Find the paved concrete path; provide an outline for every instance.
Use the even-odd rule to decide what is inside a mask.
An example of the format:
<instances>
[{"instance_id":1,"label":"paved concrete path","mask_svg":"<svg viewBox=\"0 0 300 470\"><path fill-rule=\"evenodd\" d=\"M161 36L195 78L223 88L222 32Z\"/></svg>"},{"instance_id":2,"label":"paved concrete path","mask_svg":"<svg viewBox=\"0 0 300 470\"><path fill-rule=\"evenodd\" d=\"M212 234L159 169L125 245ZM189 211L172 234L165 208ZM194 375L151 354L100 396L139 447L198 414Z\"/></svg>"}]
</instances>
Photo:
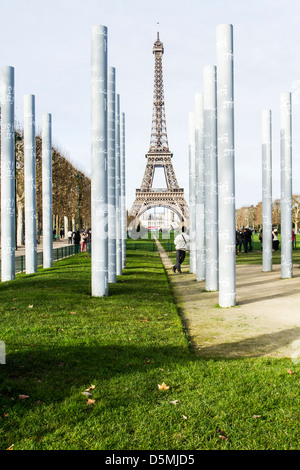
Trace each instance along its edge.
<instances>
[{"instance_id":1,"label":"paved concrete path","mask_svg":"<svg viewBox=\"0 0 300 470\"><path fill-rule=\"evenodd\" d=\"M60 239L53 241L53 249L54 249L69 245L68 244L68 239ZM18 246L17 250L15 251L15 255L16 257L21 256L25 256L25 245L20 245L22 246ZM43 245L42 238L41 236L41 241L37 246L37 252L42 252L43 250ZM0 260L1 258L1 246L0 248Z\"/></svg>"},{"instance_id":2,"label":"paved concrete path","mask_svg":"<svg viewBox=\"0 0 300 470\"><path fill-rule=\"evenodd\" d=\"M298 265L293 267L293 279L281 279L281 265L274 265L272 272L262 272L262 265L246 265L236 267L236 284L237 306L229 308L219 308L218 292L205 292L205 281L196 281L196 276L189 273L188 265L182 267L183 274L174 274L172 270L173 263L160 245L160 255L165 268L178 306L192 343L198 354L207 357L254 357L258 356L287 357L295 361L300 360L300 269Z\"/></svg>"}]
</instances>

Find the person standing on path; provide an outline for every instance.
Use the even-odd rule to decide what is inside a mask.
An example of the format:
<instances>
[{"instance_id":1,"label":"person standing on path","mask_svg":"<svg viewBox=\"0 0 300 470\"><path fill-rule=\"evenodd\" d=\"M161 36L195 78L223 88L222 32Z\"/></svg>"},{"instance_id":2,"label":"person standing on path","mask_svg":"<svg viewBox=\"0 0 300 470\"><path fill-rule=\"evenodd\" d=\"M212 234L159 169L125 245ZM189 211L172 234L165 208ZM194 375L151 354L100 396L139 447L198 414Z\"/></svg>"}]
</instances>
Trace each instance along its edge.
<instances>
[{"instance_id":1,"label":"person standing on path","mask_svg":"<svg viewBox=\"0 0 300 470\"><path fill-rule=\"evenodd\" d=\"M72 244L72 232L70 229L67 234L68 240L68 244Z\"/></svg>"},{"instance_id":2,"label":"person standing on path","mask_svg":"<svg viewBox=\"0 0 300 470\"><path fill-rule=\"evenodd\" d=\"M173 267L173 271L175 274L176 270L180 273L181 273L181 264L182 264L184 260L186 255L186 251L188 250L190 238L189 237L185 232L185 227L182 227L182 233L176 236L175 240L174 240L176 251L176 263Z\"/></svg>"}]
</instances>

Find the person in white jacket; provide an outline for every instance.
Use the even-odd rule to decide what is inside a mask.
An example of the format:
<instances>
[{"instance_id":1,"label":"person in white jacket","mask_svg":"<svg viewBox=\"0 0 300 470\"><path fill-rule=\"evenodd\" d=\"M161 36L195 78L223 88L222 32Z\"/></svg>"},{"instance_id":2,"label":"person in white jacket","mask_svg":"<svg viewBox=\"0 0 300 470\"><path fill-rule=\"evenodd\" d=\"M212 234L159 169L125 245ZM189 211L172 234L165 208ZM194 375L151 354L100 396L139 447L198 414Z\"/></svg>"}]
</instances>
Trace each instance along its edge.
<instances>
[{"instance_id":1,"label":"person in white jacket","mask_svg":"<svg viewBox=\"0 0 300 470\"><path fill-rule=\"evenodd\" d=\"M185 232L185 227L182 227L182 233L176 236L175 240L174 240L176 251L176 263L173 267L173 271L175 274L176 270L180 273L181 273L181 265L183 262L185 258L186 254L186 252L189 248L189 243L190 239L188 235Z\"/></svg>"}]
</instances>

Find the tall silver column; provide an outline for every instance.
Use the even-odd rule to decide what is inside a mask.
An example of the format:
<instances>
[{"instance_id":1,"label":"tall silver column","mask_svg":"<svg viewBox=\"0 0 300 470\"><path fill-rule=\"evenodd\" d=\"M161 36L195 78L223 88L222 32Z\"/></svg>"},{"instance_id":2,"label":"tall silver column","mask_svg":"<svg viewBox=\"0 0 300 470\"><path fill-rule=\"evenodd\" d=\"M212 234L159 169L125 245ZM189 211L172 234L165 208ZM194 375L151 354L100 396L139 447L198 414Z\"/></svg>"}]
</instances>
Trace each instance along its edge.
<instances>
[{"instance_id":1,"label":"tall silver column","mask_svg":"<svg viewBox=\"0 0 300 470\"><path fill-rule=\"evenodd\" d=\"M263 110L262 113L262 199L263 221L263 271L267 272L272 270L272 116L270 110Z\"/></svg>"},{"instance_id":2,"label":"tall silver column","mask_svg":"<svg viewBox=\"0 0 300 470\"><path fill-rule=\"evenodd\" d=\"M291 100L291 93L288 92L280 94L280 133L281 177L281 278L291 278L293 274L292 251L292 123Z\"/></svg>"},{"instance_id":3,"label":"tall silver column","mask_svg":"<svg viewBox=\"0 0 300 470\"><path fill-rule=\"evenodd\" d=\"M205 169L205 235L206 257L206 291L214 291L218 290L218 193L217 186L218 182L217 167L217 107L216 84L216 67L208 65L204 67L203 71L204 79L204 147Z\"/></svg>"},{"instance_id":4,"label":"tall silver column","mask_svg":"<svg viewBox=\"0 0 300 470\"><path fill-rule=\"evenodd\" d=\"M25 255L26 273L29 274L37 272L37 238L36 215L36 163L35 118L35 95L24 95L24 174L25 196Z\"/></svg>"},{"instance_id":5,"label":"tall silver column","mask_svg":"<svg viewBox=\"0 0 300 470\"><path fill-rule=\"evenodd\" d=\"M49 268L53 267L53 230L52 207L52 116L48 113L42 114L42 185L43 207L43 268Z\"/></svg>"},{"instance_id":6,"label":"tall silver column","mask_svg":"<svg viewBox=\"0 0 300 470\"><path fill-rule=\"evenodd\" d=\"M116 274L116 198L115 175L115 96L116 92L115 79L116 73L114 67L109 67L108 70L108 283L114 283L117 281Z\"/></svg>"},{"instance_id":7,"label":"tall silver column","mask_svg":"<svg viewBox=\"0 0 300 470\"><path fill-rule=\"evenodd\" d=\"M126 182L125 159L125 113L123 112L121 113L120 130L120 147L121 169L121 224L122 254L122 269L126 269L126 251L127 229L127 223L126 200Z\"/></svg>"},{"instance_id":8,"label":"tall silver column","mask_svg":"<svg viewBox=\"0 0 300 470\"><path fill-rule=\"evenodd\" d=\"M117 275L122 275L122 256L121 223L121 168L120 145L120 96L118 93L116 96L116 132L115 136L116 150L116 269Z\"/></svg>"},{"instance_id":9,"label":"tall silver column","mask_svg":"<svg viewBox=\"0 0 300 470\"><path fill-rule=\"evenodd\" d=\"M15 141L14 118L14 68L9 66L3 66L1 69L1 79L0 83L1 99L1 281L3 282L15 279L15 211L16 207L15 202L16 198L15 191Z\"/></svg>"},{"instance_id":10,"label":"tall silver column","mask_svg":"<svg viewBox=\"0 0 300 470\"><path fill-rule=\"evenodd\" d=\"M92 273L92 296L101 297L108 295L108 232L107 234L108 214L107 208L108 200L107 167L107 83L107 26L95 25L92 29L91 64L91 178L91 234L92 238L91 249Z\"/></svg>"},{"instance_id":11,"label":"tall silver column","mask_svg":"<svg viewBox=\"0 0 300 470\"><path fill-rule=\"evenodd\" d=\"M201 281L205 279L206 264L205 243L205 172L204 149L204 97L203 93L197 93L195 96L195 143L196 165L195 172L196 170L196 195L195 193L196 201L196 277L197 281Z\"/></svg>"},{"instance_id":12,"label":"tall silver column","mask_svg":"<svg viewBox=\"0 0 300 470\"><path fill-rule=\"evenodd\" d=\"M195 115L194 111L190 111L189 114L189 207L190 211L189 218L189 225L190 247L190 273L196 273L196 222L195 199Z\"/></svg>"},{"instance_id":13,"label":"tall silver column","mask_svg":"<svg viewBox=\"0 0 300 470\"><path fill-rule=\"evenodd\" d=\"M236 271L235 267L236 261L235 201L235 171L234 130L234 94L233 71L233 27L229 24L222 24L217 26L216 36L217 48L217 76L218 142L218 159L219 229L219 305L222 307L228 307L235 306L236 302Z\"/></svg>"}]
</instances>

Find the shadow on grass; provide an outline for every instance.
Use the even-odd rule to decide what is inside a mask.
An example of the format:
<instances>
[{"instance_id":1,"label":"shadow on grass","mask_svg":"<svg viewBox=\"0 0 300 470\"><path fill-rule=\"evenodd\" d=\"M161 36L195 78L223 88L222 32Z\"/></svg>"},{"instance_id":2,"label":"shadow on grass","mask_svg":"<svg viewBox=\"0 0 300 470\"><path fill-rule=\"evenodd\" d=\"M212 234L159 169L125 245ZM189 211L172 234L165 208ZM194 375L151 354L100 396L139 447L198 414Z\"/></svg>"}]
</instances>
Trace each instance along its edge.
<instances>
[{"instance_id":1,"label":"shadow on grass","mask_svg":"<svg viewBox=\"0 0 300 470\"><path fill-rule=\"evenodd\" d=\"M142 346L94 343L88 344L84 342L69 346L56 345L52 347L38 345L25 348L21 350L12 352L8 355L6 365L0 368L1 385L0 404L12 406L12 400L18 401L19 394L27 394L30 398L25 408L35 407L38 400L47 405L55 402L64 400L74 393L74 388L83 391L92 384L96 384L97 388L113 381L120 389L120 398L122 394L122 383L126 383L130 388L130 381L139 382L139 393L157 390L157 384L163 380L169 370L176 370L188 374L188 368L195 365L200 375L205 372L207 361L216 361L220 363L229 359L256 358L267 354L278 348L298 339L300 334L300 328L294 328L274 333L262 335L231 343L227 343L201 348L194 354L186 348L169 345L161 346Z\"/></svg>"},{"instance_id":2,"label":"shadow on grass","mask_svg":"<svg viewBox=\"0 0 300 470\"><path fill-rule=\"evenodd\" d=\"M6 365L1 366L0 373L1 382L0 387L0 406L19 406L11 400L18 402L19 394L26 394L31 398L25 408L35 407L38 400L47 405L59 401L65 400L74 393L74 389L78 389L82 392L92 384L96 384L97 389L109 390L108 383L119 384L121 397L124 384L128 387L131 381L139 381L139 393L148 389L157 390L157 385L169 369L185 367L196 361L205 368L205 360L200 360L193 355L185 348L168 346L162 347L122 345L118 344L87 344L78 342L78 345L66 346L42 346L22 347L22 350L12 352L8 355Z\"/></svg>"},{"instance_id":3,"label":"shadow on grass","mask_svg":"<svg viewBox=\"0 0 300 470\"><path fill-rule=\"evenodd\" d=\"M246 357L251 358L265 356L281 348L291 345L293 341L299 340L300 334L300 327L287 329L277 332L260 335L234 342L228 342L201 348L197 347L197 354L204 357L237 358L244 358Z\"/></svg>"}]
</instances>

